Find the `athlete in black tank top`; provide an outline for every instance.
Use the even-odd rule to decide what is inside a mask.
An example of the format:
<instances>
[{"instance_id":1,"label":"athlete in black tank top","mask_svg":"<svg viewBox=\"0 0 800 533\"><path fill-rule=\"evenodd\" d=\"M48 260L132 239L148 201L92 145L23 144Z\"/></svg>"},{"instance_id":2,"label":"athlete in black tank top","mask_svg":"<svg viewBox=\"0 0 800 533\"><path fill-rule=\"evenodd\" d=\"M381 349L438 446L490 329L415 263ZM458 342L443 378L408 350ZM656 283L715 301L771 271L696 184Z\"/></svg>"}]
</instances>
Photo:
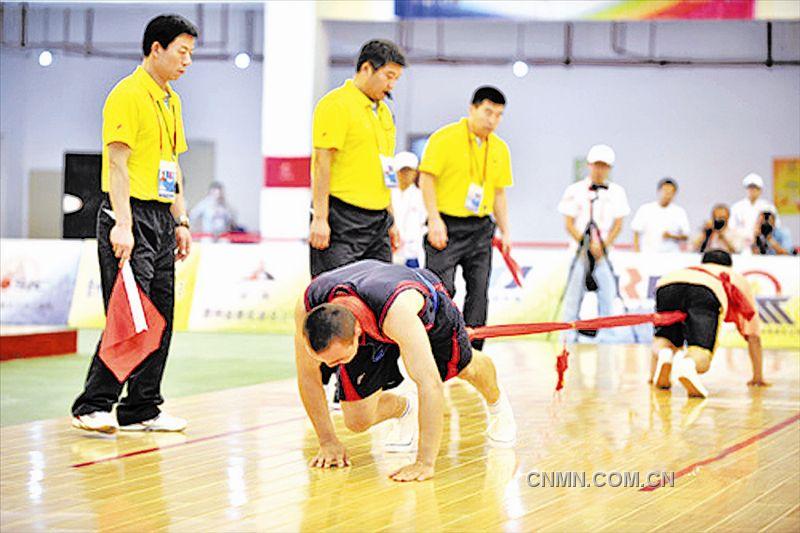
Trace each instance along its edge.
<instances>
[{"instance_id":1,"label":"athlete in black tank top","mask_svg":"<svg viewBox=\"0 0 800 533\"><path fill-rule=\"evenodd\" d=\"M515 439L516 428L508 401L497 385L495 368L490 358L471 348L463 317L437 277L428 271L366 259L325 273L312 280L296 307L295 346L299 388L304 405L320 440L320 451L311 466L344 466L349 464L344 447L337 439L329 416L319 366L336 368L340 398L346 426L353 431L363 431L384 420L397 419L398 437L385 445L392 451L413 451L417 426L420 430L418 460L391 475L397 481L423 480L432 476L442 431L443 399L441 383L458 375L476 387L490 406L489 441L509 444ZM396 361L402 355L409 377L418 385L419 421L414 397L406 397L388 392L403 380Z\"/></svg>"}]
</instances>

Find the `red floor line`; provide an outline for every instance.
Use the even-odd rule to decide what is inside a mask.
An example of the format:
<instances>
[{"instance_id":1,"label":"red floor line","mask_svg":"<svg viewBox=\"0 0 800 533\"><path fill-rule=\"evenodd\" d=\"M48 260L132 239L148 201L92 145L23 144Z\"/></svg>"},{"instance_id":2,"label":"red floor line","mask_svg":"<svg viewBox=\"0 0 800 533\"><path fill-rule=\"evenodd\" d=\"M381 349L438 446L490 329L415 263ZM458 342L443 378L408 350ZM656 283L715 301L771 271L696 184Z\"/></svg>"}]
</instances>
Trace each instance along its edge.
<instances>
[{"instance_id":1,"label":"red floor line","mask_svg":"<svg viewBox=\"0 0 800 533\"><path fill-rule=\"evenodd\" d=\"M724 449L717 455L692 464L675 473L674 479L679 478L691 472L698 467L707 465L720 460L746 447L775 433L800 420L800 413L791 417L745 440ZM665 485L660 484L649 485L639 490L642 492L651 492Z\"/></svg>"},{"instance_id":2,"label":"red floor line","mask_svg":"<svg viewBox=\"0 0 800 533\"><path fill-rule=\"evenodd\" d=\"M245 428L207 436L159 447L155 447L138 450L101 459L71 465L72 468L79 468L126 458L178 447L208 441L233 435L252 431L289 422L293 422L305 419L306 417L302 416Z\"/></svg>"}]
</instances>

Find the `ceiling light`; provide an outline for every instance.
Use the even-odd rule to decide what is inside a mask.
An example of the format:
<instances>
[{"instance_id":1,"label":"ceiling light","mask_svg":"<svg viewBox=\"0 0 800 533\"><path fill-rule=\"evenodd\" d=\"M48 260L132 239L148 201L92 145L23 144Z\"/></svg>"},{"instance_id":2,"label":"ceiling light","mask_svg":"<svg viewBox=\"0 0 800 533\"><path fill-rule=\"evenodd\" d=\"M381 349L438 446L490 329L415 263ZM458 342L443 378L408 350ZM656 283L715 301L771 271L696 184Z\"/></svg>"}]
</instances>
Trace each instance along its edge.
<instances>
[{"instance_id":1,"label":"ceiling light","mask_svg":"<svg viewBox=\"0 0 800 533\"><path fill-rule=\"evenodd\" d=\"M53 57L52 53L48 50L44 50L39 54L38 59L39 65L43 67L47 67L51 65L53 61Z\"/></svg>"},{"instance_id":2,"label":"ceiling light","mask_svg":"<svg viewBox=\"0 0 800 533\"><path fill-rule=\"evenodd\" d=\"M251 56L243 51L235 56L234 63L236 67L240 69L244 69L248 68L251 62Z\"/></svg>"}]
</instances>

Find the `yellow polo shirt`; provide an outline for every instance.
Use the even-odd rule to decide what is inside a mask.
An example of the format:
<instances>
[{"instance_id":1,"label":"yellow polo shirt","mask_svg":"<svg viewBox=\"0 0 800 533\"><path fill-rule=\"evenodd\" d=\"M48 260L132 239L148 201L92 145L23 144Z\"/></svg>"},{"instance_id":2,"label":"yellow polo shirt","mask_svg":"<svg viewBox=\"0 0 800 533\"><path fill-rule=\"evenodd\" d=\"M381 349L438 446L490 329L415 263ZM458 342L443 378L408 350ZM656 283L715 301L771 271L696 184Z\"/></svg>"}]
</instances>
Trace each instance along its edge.
<instances>
[{"instance_id":1,"label":"yellow polo shirt","mask_svg":"<svg viewBox=\"0 0 800 533\"><path fill-rule=\"evenodd\" d=\"M494 133L490 134L486 142L478 142L477 138L469 132L466 117L459 121L445 126L433 133L427 143L418 170L434 176L438 211L443 214L460 217L477 216L485 216L493 213L495 189L509 187L513 182L509 149L506 143ZM483 198L477 214L466 208L467 192L471 183L483 186Z\"/></svg>"},{"instance_id":2,"label":"yellow polo shirt","mask_svg":"<svg viewBox=\"0 0 800 533\"><path fill-rule=\"evenodd\" d=\"M160 161L177 161L177 155L187 150L182 115L181 101L177 93L167 83L167 91L163 90L140 65L132 74L122 79L109 93L103 109L102 139L103 143L101 185L103 192L110 192L108 145L114 142L120 142L130 147L131 151L127 166L130 180L130 194L133 198L173 203L172 199L160 198L158 192L158 177ZM164 98L169 95L167 106Z\"/></svg>"},{"instance_id":3,"label":"yellow polo shirt","mask_svg":"<svg viewBox=\"0 0 800 533\"><path fill-rule=\"evenodd\" d=\"M340 87L329 92L317 103L313 116L312 142L315 149L335 149L330 172L330 194L343 201L362 208L376 210L386 209L391 203L390 190L385 186L379 154L389 157L394 155L396 129L391 111L383 101L375 103L356 87L351 78Z\"/></svg>"}]
</instances>

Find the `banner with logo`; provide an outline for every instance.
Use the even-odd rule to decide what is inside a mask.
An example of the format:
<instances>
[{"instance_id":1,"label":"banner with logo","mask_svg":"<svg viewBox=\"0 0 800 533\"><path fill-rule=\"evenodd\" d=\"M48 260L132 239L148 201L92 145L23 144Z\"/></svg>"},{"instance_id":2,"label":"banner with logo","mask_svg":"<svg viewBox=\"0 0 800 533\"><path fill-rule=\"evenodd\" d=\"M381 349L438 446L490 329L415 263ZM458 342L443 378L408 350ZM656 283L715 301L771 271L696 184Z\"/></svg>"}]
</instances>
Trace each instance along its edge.
<instances>
[{"instance_id":1,"label":"banner with logo","mask_svg":"<svg viewBox=\"0 0 800 533\"><path fill-rule=\"evenodd\" d=\"M68 326L76 328L89 328L100 329L105 326L105 315L103 305L96 240L86 240L81 243L82 250L76 278L74 282L74 292L72 296L72 305L69 313ZM196 273L204 244L194 242L190 256L184 261L176 262L174 329L179 331L188 329L188 322L193 298Z\"/></svg>"},{"instance_id":2,"label":"banner with logo","mask_svg":"<svg viewBox=\"0 0 800 533\"><path fill-rule=\"evenodd\" d=\"M302 294L309 281L307 245L297 242L253 244L227 244L217 243L206 246L197 276L194 298L188 328L193 331L212 331L286 333L294 333L294 307L298 297Z\"/></svg>"},{"instance_id":3,"label":"banner with logo","mask_svg":"<svg viewBox=\"0 0 800 533\"><path fill-rule=\"evenodd\" d=\"M516 249L511 253L519 263L524 275L523 288L516 288L499 255L495 254L490 289L489 323L495 324L530 322L561 321L563 310L558 308L573 254L566 251ZM762 342L765 348L800 348L800 258L788 256L735 256L734 267L747 278L755 294L762 323ZM614 314L654 312L656 283L661 276L673 270L699 264L701 258L696 254L639 254L631 252L615 252L611 257L622 299L614 303ZM631 328L614 328L613 342L651 342L653 327L637 327L635 338ZM732 324L725 324L720 335L720 346L746 346ZM597 316L596 296L588 292L581 309L581 318L593 318Z\"/></svg>"},{"instance_id":4,"label":"banner with logo","mask_svg":"<svg viewBox=\"0 0 800 533\"><path fill-rule=\"evenodd\" d=\"M776 158L773 162L773 182L774 202L780 215L796 215L800 214L800 158Z\"/></svg>"},{"instance_id":5,"label":"banner with logo","mask_svg":"<svg viewBox=\"0 0 800 533\"><path fill-rule=\"evenodd\" d=\"M0 244L2 251L0 255L0 323L23 325L62 325L66 323L71 303L74 284L81 252L81 242L61 240L29 240L1 239Z\"/></svg>"},{"instance_id":6,"label":"banner with logo","mask_svg":"<svg viewBox=\"0 0 800 533\"><path fill-rule=\"evenodd\" d=\"M255 244L196 243L189 260L176 264L176 330L276 333L287 334L294 331L294 305L308 284L308 247L299 241ZM103 328L104 319L95 241L4 240L2 244L2 303L0 317L5 324L67 324L80 328ZM517 287L499 254L495 252L489 290L489 324L561 321L563 310L559 306L573 254L565 250L547 250L518 247L511 251L522 270L523 288ZM800 258L789 256L735 256L733 265L748 279L755 294L762 323L762 343L767 348L800 348ZM653 312L657 280L667 272L700 263L698 254L639 254L631 252L613 252L611 259L618 279L621 298L614 302L613 314ZM609 341L623 343L652 341L652 326L638 326L635 332L630 328L615 328ZM720 346L745 346L733 325L725 324L720 335ZM597 317L596 296L588 292L581 307L581 318ZM458 276L456 302L463 304L464 285Z\"/></svg>"},{"instance_id":7,"label":"banner with logo","mask_svg":"<svg viewBox=\"0 0 800 533\"><path fill-rule=\"evenodd\" d=\"M395 14L400 17L412 18L429 17L499 17L515 19L562 21L571 20L613 20L617 21L702 19L709 20L730 19L749 20L756 17L773 18L781 16L782 10L760 9L756 0L590 0L510 1L488 0L395 0ZM788 17L793 13L789 10Z\"/></svg>"}]
</instances>

